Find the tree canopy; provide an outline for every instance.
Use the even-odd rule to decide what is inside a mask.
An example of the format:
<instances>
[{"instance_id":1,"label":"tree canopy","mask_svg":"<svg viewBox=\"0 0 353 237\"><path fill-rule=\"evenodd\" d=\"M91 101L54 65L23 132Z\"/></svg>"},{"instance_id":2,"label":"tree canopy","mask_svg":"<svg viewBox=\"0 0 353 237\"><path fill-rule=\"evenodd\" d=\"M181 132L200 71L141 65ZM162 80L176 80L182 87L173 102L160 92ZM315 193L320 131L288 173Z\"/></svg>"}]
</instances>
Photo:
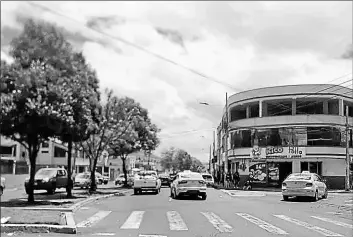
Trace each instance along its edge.
<instances>
[{"instance_id":1,"label":"tree canopy","mask_svg":"<svg viewBox=\"0 0 353 237\"><path fill-rule=\"evenodd\" d=\"M182 171L185 170L190 170L196 172L200 170L201 169L198 168L203 166L201 162L196 158L192 157L189 153L181 149L177 149L173 147L172 147L167 150L166 150L162 153L161 166L166 170L170 170L176 172Z\"/></svg>"}]
</instances>

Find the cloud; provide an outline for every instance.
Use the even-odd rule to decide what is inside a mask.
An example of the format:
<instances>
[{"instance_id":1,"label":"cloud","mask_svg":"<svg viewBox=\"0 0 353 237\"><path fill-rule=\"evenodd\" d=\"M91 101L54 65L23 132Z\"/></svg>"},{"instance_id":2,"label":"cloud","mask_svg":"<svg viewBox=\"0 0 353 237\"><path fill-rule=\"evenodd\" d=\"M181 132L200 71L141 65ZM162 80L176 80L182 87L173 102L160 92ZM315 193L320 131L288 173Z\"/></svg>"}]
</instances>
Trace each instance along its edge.
<instances>
[{"instance_id":1,"label":"cloud","mask_svg":"<svg viewBox=\"0 0 353 237\"><path fill-rule=\"evenodd\" d=\"M38 2L75 20L43 10L25 2L2 2L1 18L2 42L2 58L9 41L22 29L23 19L30 17L51 22L65 29L65 34L77 50L82 50L88 61L97 71L102 89L107 88L113 89L117 95L133 97L148 109L153 121L161 128L162 143L157 152L172 146L187 150L192 155L204 161L208 159L209 145L212 141L212 131L219 123L225 101L225 93L231 94L243 90L266 86L305 83L324 83L352 71L351 62L342 58L342 52L346 52L346 46L352 44L352 2L346 2L152 2L68 2ZM121 38L174 61L173 64L115 39ZM209 102L209 106L199 104L199 102ZM193 70L200 72L206 77L198 75ZM114 37L96 32L104 32ZM341 81L348 80L342 77Z\"/></svg>"}]
</instances>

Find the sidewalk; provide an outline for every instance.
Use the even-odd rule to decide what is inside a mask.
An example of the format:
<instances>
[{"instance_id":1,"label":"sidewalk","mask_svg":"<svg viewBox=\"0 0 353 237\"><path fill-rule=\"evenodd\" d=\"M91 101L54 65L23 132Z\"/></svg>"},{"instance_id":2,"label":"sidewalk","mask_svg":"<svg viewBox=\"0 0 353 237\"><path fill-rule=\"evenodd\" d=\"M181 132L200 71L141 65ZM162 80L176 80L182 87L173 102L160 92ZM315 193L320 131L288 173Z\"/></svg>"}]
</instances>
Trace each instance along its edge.
<instances>
[{"instance_id":1,"label":"sidewalk","mask_svg":"<svg viewBox=\"0 0 353 237\"><path fill-rule=\"evenodd\" d=\"M280 192L282 191L281 188L263 187L254 187L250 190L246 190L249 191L255 191L272 192ZM328 193L333 193L342 194L346 193L347 194L353 193L353 190L345 191L347 190L328 190ZM241 188L226 188L222 185L219 185L215 184L215 188L217 189L234 190L244 190Z\"/></svg>"}]
</instances>

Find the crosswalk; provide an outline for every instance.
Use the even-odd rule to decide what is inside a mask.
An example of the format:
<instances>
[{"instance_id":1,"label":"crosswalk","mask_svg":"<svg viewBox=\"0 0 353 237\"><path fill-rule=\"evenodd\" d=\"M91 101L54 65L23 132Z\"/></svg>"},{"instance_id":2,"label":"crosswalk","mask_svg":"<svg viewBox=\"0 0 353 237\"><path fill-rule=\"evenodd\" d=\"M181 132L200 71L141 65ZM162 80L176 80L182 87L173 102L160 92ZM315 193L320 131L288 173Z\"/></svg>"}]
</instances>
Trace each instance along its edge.
<instances>
[{"instance_id":1,"label":"crosswalk","mask_svg":"<svg viewBox=\"0 0 353 237\"><path fill-rule=\"evenodd\" d=\"M296 228L299 227L320 235L330 237L343 237L344 234L335 232L335 231L339 232L340 228L347 228L353 232L353 225L348 221L344 222L340 220L337 220L322 216L315 215L305 217L304 219L281 214L269 214L269 217L259 217L249 213L238 212L230 213L234 216L230 219L228 215L224 218L218 213L207 211L201 211L196 213L198 219L203 218L205 222L209 223L211 228L221 233L232 233L236 228L230 224L229 219L233 223L237 223L241 220L249 222L249 226L258 227L259 230L265 231L273 235L285 235L290 236L293 229L289 230L284 229L289 225ZM115 227L121 230L139 230L148 211L136 210L130 213L122 223L119 227ZM188 226L184 220L182 214L174 210L166 211L164 217L170 225L168 227L170 231L187 231L193 226ZM113 213L110 211L98 211L90 217L77 224L77 228L87 228L95 225ZM333 231L328 229L330 225L341 227ZM109 233L105 234L107 235L114 235ZM105 235L104 232L99 235ZM270 222L277 222L275 223L268 223Z\"/></svg>"}]
</instances>

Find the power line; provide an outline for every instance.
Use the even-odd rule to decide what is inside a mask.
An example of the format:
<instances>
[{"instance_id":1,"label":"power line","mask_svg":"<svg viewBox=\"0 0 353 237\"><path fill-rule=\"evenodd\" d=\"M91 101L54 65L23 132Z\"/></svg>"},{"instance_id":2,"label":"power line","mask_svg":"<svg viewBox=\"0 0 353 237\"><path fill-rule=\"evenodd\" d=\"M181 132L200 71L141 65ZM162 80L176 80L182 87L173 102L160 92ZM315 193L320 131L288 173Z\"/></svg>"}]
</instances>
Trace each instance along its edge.
<instances>
[{"instance_id":1,"label":"power line","mask_svg":"<svg viewBox=\"0 0 353 237\"><path fill-rule=\"evenodd\" d=\"M180 67L203 78L217 83L230 88L237 91L243 91L243 89L241 89L234 87L234 86L217 79L208 76L196 70L178 63L165 57L155 53L140 46L136 44L130 42L120 37L110 35L102 31L92 28L77 20L64 14L54 10L48 7L29 1L29 4L42 9L50 12L57 15L61 16L79 24L84 26L84 27L103 35L128 45L142 51L155 57L168 62L172 64ZM290 108L282 104L278 103L278 106L283 107Z\"/></svg>"}]
</instances>

